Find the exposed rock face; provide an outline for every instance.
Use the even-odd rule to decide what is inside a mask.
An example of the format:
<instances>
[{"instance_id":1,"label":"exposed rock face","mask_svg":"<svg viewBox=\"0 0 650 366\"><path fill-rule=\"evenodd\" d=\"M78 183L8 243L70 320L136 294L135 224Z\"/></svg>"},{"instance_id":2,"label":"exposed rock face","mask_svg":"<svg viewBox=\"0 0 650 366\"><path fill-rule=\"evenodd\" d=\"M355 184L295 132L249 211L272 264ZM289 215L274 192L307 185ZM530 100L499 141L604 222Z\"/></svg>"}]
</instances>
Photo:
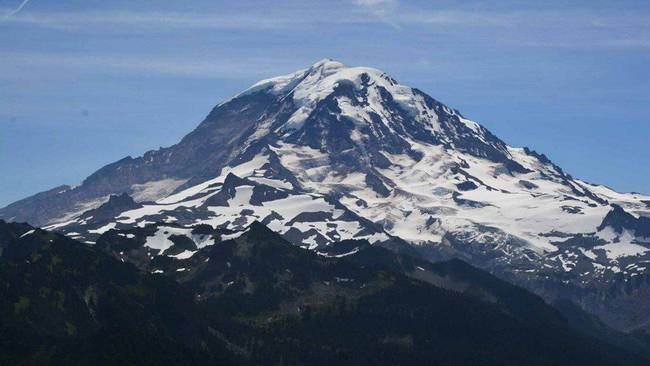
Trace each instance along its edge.
<instances>
[{"instance_id":1,"label":"exposed rock face","mask_svg":"<svg viewBox=\"0 0 650 366\"><path fill-rule=\"evenodd\" d=\"M628 230L632 236L650 239L650 217L640 216L641 217L636 217L624 210L621 206L613 205L613 210L608 213L601 224L597 229L600 231L610 228L617 234L622 234Z\"/></svg>"}]
</instances>

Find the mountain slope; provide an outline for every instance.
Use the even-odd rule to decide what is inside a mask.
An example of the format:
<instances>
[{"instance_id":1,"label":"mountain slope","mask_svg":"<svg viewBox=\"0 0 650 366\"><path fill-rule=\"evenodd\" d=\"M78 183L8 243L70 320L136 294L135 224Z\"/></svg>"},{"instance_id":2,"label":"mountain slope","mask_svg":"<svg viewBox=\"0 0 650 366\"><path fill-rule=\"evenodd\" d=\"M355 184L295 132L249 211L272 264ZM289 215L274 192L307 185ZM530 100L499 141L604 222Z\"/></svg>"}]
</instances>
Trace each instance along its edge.
<instances>
[{"instance_id":1,"label":"mountain slope","mask_svg":"<svg viewBox=\"0 0 650 366\"><path fill-rule=\"evenodd\" d=\"M378 69L347 66L332 60L323 60L304 70L259 82L237 96L216 106L198 128L172 147L146 153L142 158L127 158L99 170L77 187L52 190L0 209L0 218L44 224L84 241L94 242L99 235L113 228L144 227L149 223L164 222L186 227L203 224L238 232L255 220L262 221L294 243L319 251L334 241L365 238L374 243L408 242L427 259L438 260L460 257L481 268L525 286L552 300L567 297L606 320L610 325L627 330L650 324L650 301L646 301L650 240L647 227L650 197L639 194L623 194L573 178L545 156L528 149L509 146L480 125L416 89L402 85ZM118 212L114 195L129 194L134 202ZM82 213L102 206L113 218Z\"/></svg>"}]
</instances>

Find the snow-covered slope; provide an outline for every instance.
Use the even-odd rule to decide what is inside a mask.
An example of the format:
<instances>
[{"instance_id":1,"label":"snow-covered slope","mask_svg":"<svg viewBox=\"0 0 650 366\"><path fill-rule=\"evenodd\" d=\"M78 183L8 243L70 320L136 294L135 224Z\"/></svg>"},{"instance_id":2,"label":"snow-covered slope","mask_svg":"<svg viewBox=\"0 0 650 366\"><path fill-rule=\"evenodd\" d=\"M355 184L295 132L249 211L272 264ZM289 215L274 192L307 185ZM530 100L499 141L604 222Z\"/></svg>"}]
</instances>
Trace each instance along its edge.
<instances>
[{"instance_id":1,"label":"snow-covered slope","mask_svg":"<svg viewBox=\"0 0 650 366\"><path fill-rule=\"evenodd\" d=\"M91 242L102 234L112 229L126 229L160 223L169 223L177 227L191 227L205 225L225 230L232 235L243 232L253 221L260 221L273 230L282 234L294 244L310 249L326 246L332 242L350 239L366 239L372 242L384 242L392 239L382 227L358 216L336 201L323 194L301 191L290 182L273 175L273 167L268 155L261 153L250 160L232 168L228 167L217 177L154 202L137 203L131 199L123 196L111 196L108 202L96 209L85 213L77 219L51 225L46 228L62 231L75 238ZM167 236L181 234L173 232ZM116 210L115 206L123 208Z\"/></svg>"},{"instance_id":2,"label":"snow-covered slope","mask_svg":"<svg viewBox=\"0 0 650 366\"><path fill-rule=\"evenodd\" d=\"M460 256L478 266L525 285L548 297L570 297L601 316L616 310L596 306L603 293L612 293L612 283L645 291L646 263L650 263L650 196L621 193L571 177L542 154L506 144L483 127L418 90L401 84L380 70L364 67L349 67L328 58L297 72L259 82L240 94L218 105L200 125L177 145L111 164L89 177L81 186L50 191L0 210L0 218L43 222L72 236L91 242L107 231L164 223L186 231L203 223L234 234L258 219L296 244L313 250L344 239L366 239L373 243L405 240L430 260ZM611 319L609 323L626 328L629 319ZM39 207L59 207L55 212L41 213ZM135 199L113 196L126 193ZM641 309L650 310L649 300Z\"/></svg>"}]
</instances>

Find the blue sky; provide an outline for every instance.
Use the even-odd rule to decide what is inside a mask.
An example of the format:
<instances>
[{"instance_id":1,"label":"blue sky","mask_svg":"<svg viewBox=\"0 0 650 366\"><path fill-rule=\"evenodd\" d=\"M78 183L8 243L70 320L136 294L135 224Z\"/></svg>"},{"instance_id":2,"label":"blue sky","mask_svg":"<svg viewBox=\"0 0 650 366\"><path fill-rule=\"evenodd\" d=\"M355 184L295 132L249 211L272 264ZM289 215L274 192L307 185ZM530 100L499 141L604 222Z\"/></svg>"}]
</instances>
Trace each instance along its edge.
<instances>
[{"instance_id":1,"label":"blue sky","mask_svg":"<svg viewBox=\"0 0 650 366\"><path fill-rule=\"evenodd\" d=\"M171 145L195 127L216 103L244 89L257 80L303 68L327 56L349 64L381 68L402 83L421 89L479 122L512 145L527 146L545 153L572 175L621 190L650 193L650 152L650 1L495 1L423 1L367 0L262 2L258 1L124 1L0 0L0 187L0 206L60 184L76 184L99 167L128 155L137 156L150 149Z\"/></svg>"}]
</instances>

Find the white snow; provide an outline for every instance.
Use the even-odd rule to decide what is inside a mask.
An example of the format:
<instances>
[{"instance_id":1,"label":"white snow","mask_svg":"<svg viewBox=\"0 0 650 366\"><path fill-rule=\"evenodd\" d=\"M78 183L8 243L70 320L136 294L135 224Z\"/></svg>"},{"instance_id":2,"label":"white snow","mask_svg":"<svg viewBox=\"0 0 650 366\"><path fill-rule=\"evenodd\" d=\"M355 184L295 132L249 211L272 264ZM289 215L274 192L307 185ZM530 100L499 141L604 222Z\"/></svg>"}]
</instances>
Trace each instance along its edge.
<instances>
[{"instance_id":1,"label":"white snow","mask_svg":"<svg viewBox=\"0 0 650 366\"><path fill-rule=\"evenodd\" d=\"M261 169L263 165L268 162L268 157L261 154L259 154L249 161L234 167L225 167L218 177L193 186L178 193L157 201L157 203L163 205L178 204L185 200L206 190L209 186L217 184L223 183L229 172L241 178L248 177L254 175L255 171ZM204 198L201 203L206 200Z\"/></svg>"},{"instance_id":2,"label":"white snow","mask_svg":"<svg viewBox=\"0 0 650 366\"><path fill-rule=\"evenodd\" d=\"M100 234L102 234L116 227L116 223L109 223L97 229L93 230L88 230L89 233Z\"/></svg>"},{"instance_id":3,"label":"white snow","mask_svg":"<svg viewBox=\"0 0 650 366\"><path fill-rule=\"evenodd\" d=\"M593 248L605 250L606 254L608 258L613 260L617 260L623 257L637 256L645 253L649 250L641 245L629 243L622 242L618 243L613 243L600 246Z\"/></svg>"},{"instance_id":4,"label":"white snow","mask_svg":"<svg viewBox=\"0 0 650 366\"><path fill-rule=\"evenodd\" d=\"M343 99L337 101L344 114L361 123L368 123L370 119L367 112L371 111L385 117L389 116L380 102L379 87L389 91L393 97L394 101L411 114L413 118L422 123L432 131L439 129L436 118L430 118L435 115L426 105L422 97L416 93L409 87L396 83L380 70L367 67L348 67L337 61L325 59L314 64L308 69L276 78L260 81L244 93L250 93L268 88L274 94L290 94L297 108L284 125L276 131L292 132L301 128L318 103L333 92L336 86L347 83L356 88L361 88L363 84L361 77L366 76L372 81L368 99L369 105L366 111L351 107L350 102ZM472 121L464 122L472 128L477 128ZM269 126L265 124L263 130Z\"/></svg>"},{"instance_id":5,"label":"white snow","mask_svg":"<svg viewBox=\"0 0 650 366\"><path fill-rule=\"evenodd\" d=\"M252 196L253 192L253 186L240 186L236 187L236 191L235 195L228 203L230 207L239 207L244 206L250 204L250 200Z\"/></svg>"},{"instance_id":6,"label":"white snow","mask_svg":"<svg viewBox=\"0 0 650 366\"><path fill-rule=\"evenodd\" d=\"M31 229L33 230L30 230L20 236L20 238L23 238L32 234L35 232L35 229Z\"/></svg>"},{"instance_id":7,"label":"white snow","mask_svg":"<svg viewBox=\"0 0 650 366\"><path fill-rule=\"evenodd\" d=\"M176 255L171 255L169 256L178 259L186 259L191 257L198 251L194 251L186 250Z\"/></svg>"},{"instance_id":8,"label":"white snow","mask_svg":"<svg viewBox=\"0 0 650 366\"><path fill-rule=\"evenodd\" d=\"M167 226L159 226L153 236L147 237L144 246L150 248L159 250L161 253L173 246L173 242L169 238L173 235L181 235L190 238L196 245L198 249L214 244L214 240L208 235L200 235L192 234L192 228L183 228ZM179 254L171 256L180 259L185 259L190 257L197 251L191 251L187 250Z\"/></svg>"},{"instance_id":9,"label":"white snow","mask_svg":"<svg viewBox=\"0 0 650 366\"><path fill-rule=\"evenodd\" d=\"M131 187L132 191L131 196L136 202L149 201L154 201L163 197L165 197L172 193L178 187L187 182L187 179L175 179L169 178L156 181L153 181L142 184L136 184Z\"/></svg>"},{"instance_id":10,"label":"white snow","mask_svg":"<svg viewBox=\"0 0 650 366\"><path fill-rule=\"evenodd\" d=\"M105 196L80 202L69 212L58 218L51 220L47 226L42 227L46 230L54 230L68 225L72 223L76 223L78 218L84 213L92 209L97 208L108 201L110 194Z\"/></svg>"},{"instance_id":11,"label":"white snow","mask_svg":"<svg viewBox=\"0 0 650 366\"><path fill-rule=\"evenodd\" d=\"M336 255L332 255L325 253L320 252L316 252L318 255L330 258L341 258L355 254L359 252L359 248L356 248L351 251L346 253Z\"/></svg>"}]
</instances>

